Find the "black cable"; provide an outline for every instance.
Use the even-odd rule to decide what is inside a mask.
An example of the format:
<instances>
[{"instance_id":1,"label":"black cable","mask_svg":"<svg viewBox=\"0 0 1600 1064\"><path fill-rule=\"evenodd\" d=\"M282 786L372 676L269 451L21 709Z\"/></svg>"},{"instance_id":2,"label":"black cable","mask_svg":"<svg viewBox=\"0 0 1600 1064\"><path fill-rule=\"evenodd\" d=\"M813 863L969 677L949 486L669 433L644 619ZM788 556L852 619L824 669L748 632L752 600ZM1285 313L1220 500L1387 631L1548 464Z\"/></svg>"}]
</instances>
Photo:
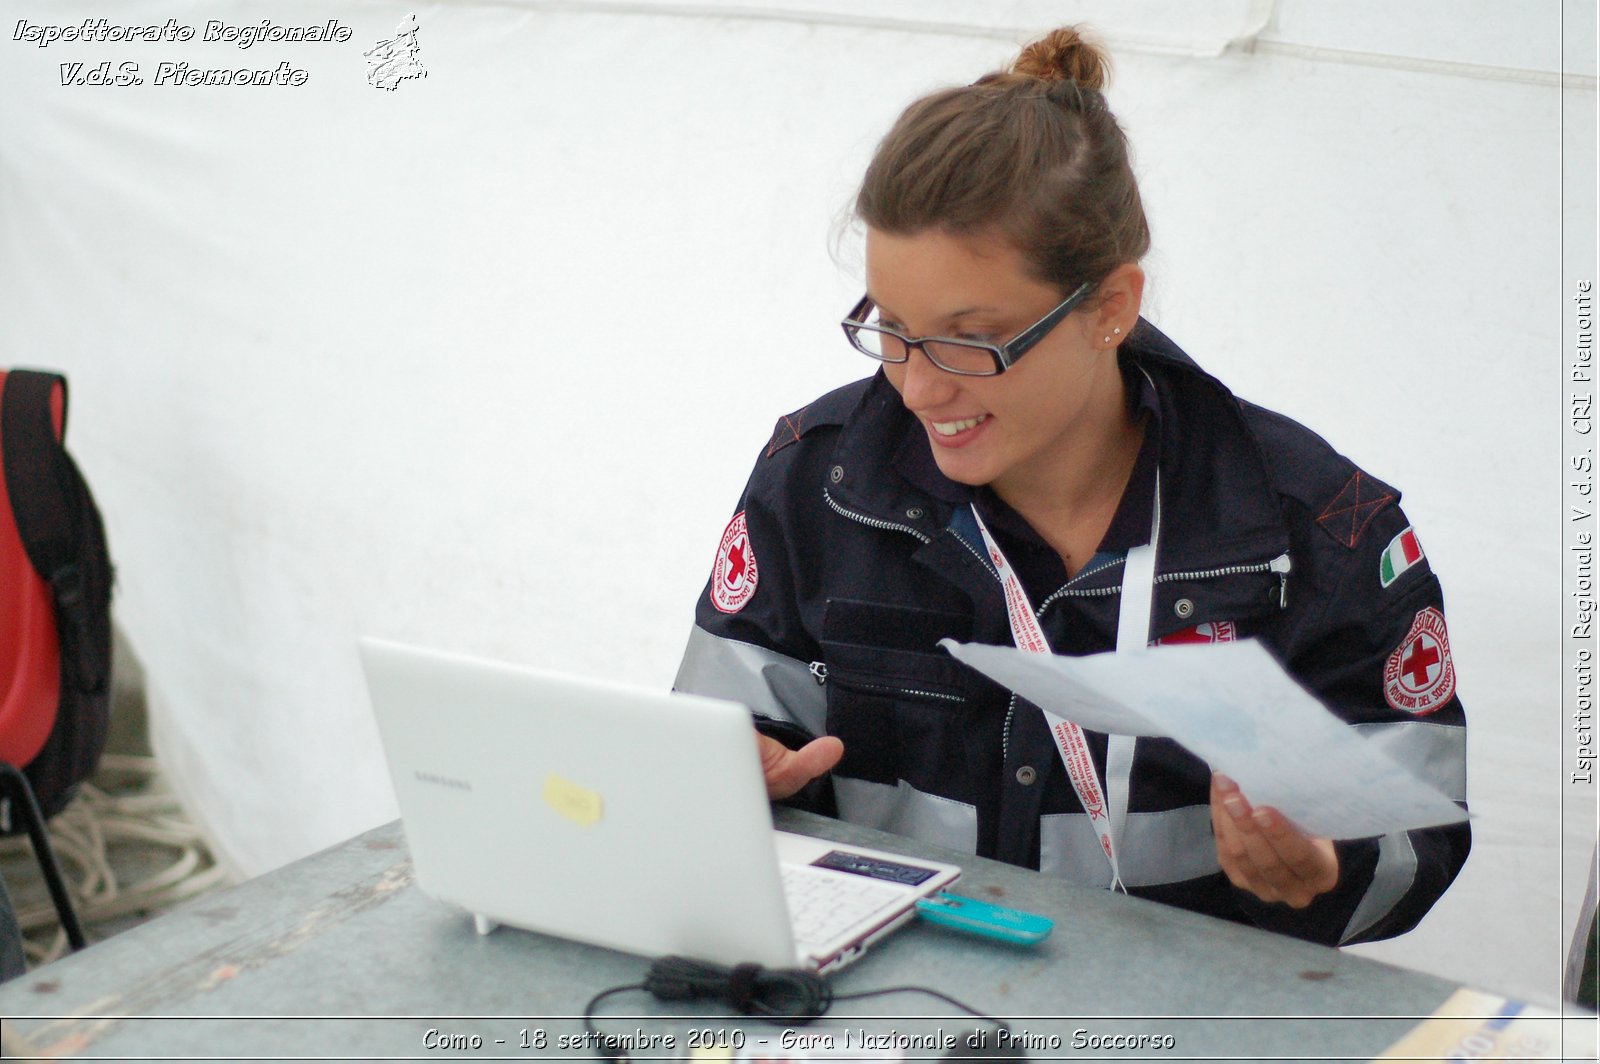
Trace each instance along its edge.
<instances>
[{"instance_id":1,"label":"black cable","mask_svg":"<svg viewBox=\"0 0 1600 1064\"><path fill-rule=\"evenodd\" d=\"M907 985L832 996L834 1001L858 1000L898 993L918 993L933 997L954 1006L974 1017L993 1024L1001 1031L1009 1031L1007 1025L1001 1021L979 1011L959 1000L929 988L911 985Z\"/></svg>"},{"instance_id":2,"label":"black cable","mask_svg":"<svg viewBox=\"0 0 1600 1064\"><path fill-rule=\"evenodd\" d=\"M607 998L625 992L645 989L644 983L613 987L602 991L592 997L585 1007L583 1019L586 1044L594 1048L601 1058L618 1064L628 1059L619 1038L601 1033L594 1023L594 1013L598 1005Z\"/></svg>"},{"instance_id":3,"label":"black cable","mask_svg":"<svg viewBox=\"0 0 1600 1064\"><path fill-rule=\"evenodd\" d=\"M755 964L742 964L730 968L707 962L675 956L662 958L653 964L644 982L644 988L661 1001L718 1000L742 1014L779 1019L795 1025L805 1025L825 1013L833 1000L831 989L820 975L799 969L767 969Z\"/></svg>"},{"instance_id":4,"label":"black cable","mask_svg":"<svg viewBox=\"0 0 1600 1064\"><path fill-rule=\"evenodd\" d=\"M1010 1030L1005 1024L954 998L930 988L908 985L836 995L820 974L797 969L768 969L751 963L730 967L671 955L654 961L643 983L608 988L595 995L584 1008L583 1022L587 1043L604 1059L619 1064L629 1060L622 1039L601 1033L593 1022L596 1008L609 997L626 992L644 990L660 1001L718 1000L740 1013L802 1026L825 1014L835 1001L857 1000L900 993L918 993L933 997L994 1025L1001 1032Z\"/></svg>"}]
</instances>

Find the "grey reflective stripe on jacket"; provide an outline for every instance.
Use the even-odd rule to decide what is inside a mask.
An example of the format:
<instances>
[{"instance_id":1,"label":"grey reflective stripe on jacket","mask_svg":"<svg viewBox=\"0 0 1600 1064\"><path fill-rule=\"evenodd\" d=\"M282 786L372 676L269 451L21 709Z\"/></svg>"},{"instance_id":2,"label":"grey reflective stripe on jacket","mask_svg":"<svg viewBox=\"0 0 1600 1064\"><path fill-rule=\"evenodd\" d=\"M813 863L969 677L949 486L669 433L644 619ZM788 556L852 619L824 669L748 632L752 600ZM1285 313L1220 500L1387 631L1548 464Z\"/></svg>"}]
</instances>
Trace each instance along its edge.
<instances>
[{"instance_id":1,"label":"grey reflective stripe on jacket","mask_svg":"<svg viewBox=\"0 0 1600 1064\"><path fill-rule=\"evenodd\" d=\"M977 811L972 805L920 791L902 779L896 786L835 775L833 781L840 817L847 821L914 838L963 853L975 853L977 846Z\"/></svg>"},{"instance_id":2,"label":"grey reflective stripe on jacket","mask_svg":"<svg viewBox=\"0 0 1600 1064\"><path fill-rule=\"evenodd\" d=\"M1395 722L1363 723L1351 725L1357 732L1375 744L1393 760L1452 800L1464 802L1466 798L1466 730L1461 725L1436 723L1425 719Z\"/></svg>"},{"instance_id":3,"label":"grey reflective stripe on jacket","mask_svg":"<svg viewBox=\"0 0 1600 1064\"><path fill-rule=\"evenodd\" d=\"M1340 938L1340 945L1355 940L1390 912L1405 895L1415 881L1417 869L1417 857L1408 834L1402 832L1383 836L1379 841L1379 855L1372 881Z\"/></svg>"},{"instance_id":4,"label":"grey reflective stripe on jacket","mask_svg":"<svg viewBox=\"0 0 1600 1064\"><path fill-rule=\"evenodd\" d=\"M1466 801L1466 732L1463 726L1418 719L1409 721L1355 724L1354 729L1411 772L1453 800ZM1418 869L1417 854L1407 833L1399 832L1382 837L1372 880L1340 938L1341 944L1356 940L1394 908L1415 883Z\"/></svg>"},{"instance_id":5,"label":"grey reflective stripe on jacket","mask_svg":"<svg viewBox=\"0 0 1600 1064\"><path fill-rule=\"evenodd\" d=\"M809 664L768 649L713 635L697 625L693 628L673 686L675 690L740 702L761 716L792 722L817 737L826 733L826 694L810 671Z\"/></svg>"},{"instance_id":6,"label":"grey reflective stripe on jacket","mask_svg":"<svg viewBox=\"0 0 1600 1064\"><path fill-rule=\"evenodd\" d=\"M1161 811L1128 813L1117 844L1121 879L1126 886L1135 887L1175 883L1219 873L1220 865L1211 826L1209 805L1189 805ZM1040 822L1040 871L1088 886L1110 888L1112 881L1112 870L1087 813L1045 814Z\"/></svg>"}]
</instances>

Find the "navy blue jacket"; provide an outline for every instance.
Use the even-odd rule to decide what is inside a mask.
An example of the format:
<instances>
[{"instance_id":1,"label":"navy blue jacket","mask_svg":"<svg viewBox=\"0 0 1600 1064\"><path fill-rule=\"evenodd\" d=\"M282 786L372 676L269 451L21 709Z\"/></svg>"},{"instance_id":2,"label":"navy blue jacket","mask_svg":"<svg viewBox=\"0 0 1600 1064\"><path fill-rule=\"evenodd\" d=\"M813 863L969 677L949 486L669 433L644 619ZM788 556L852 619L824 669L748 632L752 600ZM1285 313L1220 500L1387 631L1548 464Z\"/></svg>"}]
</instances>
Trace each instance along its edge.
<instances>
[{"instance_id":1,"label":"navy blue jacket","mask_svg":"<svg viewBox=\"0 0 1600 1064\"><path fill-rule=\"evenodd\" d=\"M1086 883L1108 886L1111 872L1038 710L938 649L940 638L1011 645L1001 587L976 540L964 489L932 473L925 433L881 373L837 390L779 421L721 543L676 684L678 689L736 699L754 708L760 728L794 747L823 732L841 737L846 753L836 771L797 799L817 811ZM1162 501L1152 640L1260 639L1335 712L1453 799L1465 802L1465 720L1454 684L1440 588L1390 487L1363 472L1303 426L1234 396L1143 319L1119 350L1125 375L1155 416L1113 530L1150 525L1144 474L1159 464ZM1170 740L1138 740L1121 854L1122 879L1133 894L1331 944L1389 937L1412 928L1459 872L1471 844L1467 824L1338 843L1341 873L1337 887L1302 910L1261 902L1230 884L1219 868L1209 814L1210 768ZM1074 578L1015 514L981 489L976 497L1023 580L1055 653L1074 655L1114 649L1125 543L1109 542ZM1103 781L1106 737L1088 733Z\"/></svg>"}]
</instances>

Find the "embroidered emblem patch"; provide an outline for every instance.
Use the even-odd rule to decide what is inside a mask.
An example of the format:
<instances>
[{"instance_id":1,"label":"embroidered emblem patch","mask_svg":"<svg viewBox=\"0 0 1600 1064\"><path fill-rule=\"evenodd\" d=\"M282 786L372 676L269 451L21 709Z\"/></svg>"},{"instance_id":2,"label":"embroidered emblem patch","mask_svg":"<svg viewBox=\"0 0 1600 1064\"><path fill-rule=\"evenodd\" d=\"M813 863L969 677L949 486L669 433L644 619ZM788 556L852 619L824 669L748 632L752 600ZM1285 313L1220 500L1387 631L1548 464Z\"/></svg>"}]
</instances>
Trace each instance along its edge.
<instances>
[{"instance_id":1,"label":"embroidered emblem patch","mask_svg":"<svg viewBox=\"0 0 1600 1064\"><path fill-rule=\"evenodd\" d=\"M1408 527L1393 539L1386 548L1380 561L1380 581L1383 588L1389 587L1404 573L1424 558L1424 553L1412 528Z\"/></svg>"},{"instance_id":2,"label":"embroidered emblem patch","mask_svg":"<svg viewBox=\"0 0 1600 1064\"><path fill-rule=\"evenodd\" d=\"M1202 623L1173 633L1156 640L1156 645L1174 645L1197 644L1226 643L1235 641L1237 637L1235 623L1230 621L1219 621Z\"/></svg>"},{"instance_id":3,"label":"embroidered emblem patch","mask_svg":"<svg viewBox=\"0 0 1600 1064\"><path fill-rule=\"evenodd\" d=\"M1418 715L1431 714L1454 695L1455 678L1444 617L1436 608L1428 607L1418 612L1407 635L1387 660L1384 671L1385 696L1388 703L1397 710Z\"/></svg>"},{"instance_id":4,"label":"embroidered emblem patch","mask_svg":"<svg viewBox=\"0 0 1600 1064\"><path fill-rule=\"evenodd\" d=\"M1394 494L1382 489L1378 484L1358 470L1345 485L1337 497L1329 503L1318 517L1318 523L1345 546L1354 549L1372 518L1397 498Z\"/></svg>"},{"instance_id":5,"label":"embroidered emblem patch","mask_svg":"<svg viewBox=\"0 0 1600 1064\"><path fill-rule=\"evenodd\" d=\"M720 612L737 613L752 597L757 587L758 569L746 525L745 513L741 511L730 521L721 539L711 580L711 602Z\"/></svg>"}]
</instances>

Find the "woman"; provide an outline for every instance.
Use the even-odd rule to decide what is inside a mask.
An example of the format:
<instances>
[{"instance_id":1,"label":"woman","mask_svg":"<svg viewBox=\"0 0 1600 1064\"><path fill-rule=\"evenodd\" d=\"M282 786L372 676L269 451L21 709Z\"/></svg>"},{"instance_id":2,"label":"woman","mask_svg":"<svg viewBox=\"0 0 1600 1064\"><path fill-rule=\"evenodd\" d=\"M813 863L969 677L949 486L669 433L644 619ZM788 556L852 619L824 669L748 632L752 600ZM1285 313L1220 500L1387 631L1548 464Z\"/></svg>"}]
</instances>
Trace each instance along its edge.
<instances>
[{"instance_id":1,"label":"woman","mask_svg":"<svg viewBox=\"0 0 1600 1064\"><path fill-rule=\"evenodd\" d=\"M879 146L855 203L866 228L867 295L842 323L852 345L883 363L879 372L781 418L722 540L676 687L741 700L755 709L769 794L844 819L1330 944L1387 937L1411 929L1458 873L1471 843L1466 824L1341 843L1307 836L1172 742L1079 733L1095 771L1057 746L1041 712L943 654L938 639L1034 645L1072 656L1140 644L1260 638L1332 709L1457 800L1464 801L1464 727L1437 584L1391 490L1293 421L1238 400L1139 315L1149 234L1123 136L1102 95L1106 59L1068 27L1026 47L1010 69L914 102Z\"/></svg>"}]
</instances>

